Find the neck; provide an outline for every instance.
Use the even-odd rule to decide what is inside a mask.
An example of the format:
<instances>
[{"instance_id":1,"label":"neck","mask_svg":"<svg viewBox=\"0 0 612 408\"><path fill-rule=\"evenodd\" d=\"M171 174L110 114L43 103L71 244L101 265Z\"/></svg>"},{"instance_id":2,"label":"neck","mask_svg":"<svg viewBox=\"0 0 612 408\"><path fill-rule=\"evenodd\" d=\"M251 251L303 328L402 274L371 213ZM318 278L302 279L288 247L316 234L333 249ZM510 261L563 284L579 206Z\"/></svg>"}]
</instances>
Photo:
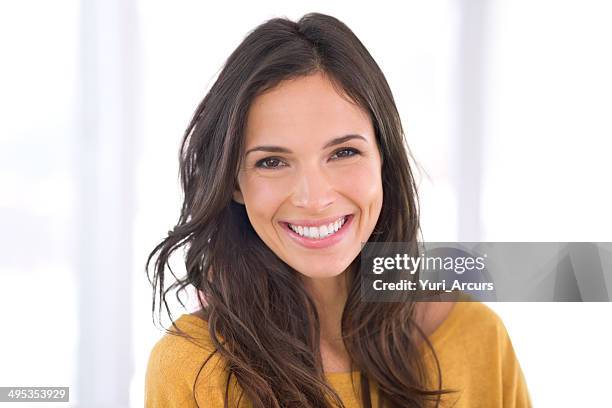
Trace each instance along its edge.
<instances>
[{"instance_id":1,"label":"neck","mask_svg":"<svg viewBox=\"0 0 612 408\"><path fill-rule=\"evenodd\" d=\"M333 343L341 340L341 322L342 314L348 294L348 272L344 271L343 273L337 276L328 278L305 278L305 286L315 304L320 321L321 341Z\"/></svg>"}]
</instances>

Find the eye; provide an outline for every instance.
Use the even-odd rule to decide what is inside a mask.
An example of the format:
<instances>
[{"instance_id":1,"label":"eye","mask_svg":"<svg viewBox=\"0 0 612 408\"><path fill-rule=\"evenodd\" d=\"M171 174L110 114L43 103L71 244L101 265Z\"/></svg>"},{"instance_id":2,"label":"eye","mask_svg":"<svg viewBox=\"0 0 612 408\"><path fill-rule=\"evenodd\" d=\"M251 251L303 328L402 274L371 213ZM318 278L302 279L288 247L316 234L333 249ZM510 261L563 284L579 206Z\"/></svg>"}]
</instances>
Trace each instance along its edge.
<instances>
[{"instance_id":1,"label":"eye","mask_svg":"<svg viewBox=\"0 0 612 408\"><path fill-rule=\"evenodd\" d=\"M341 149L336 151L332 156L332 158L336 158L340 159L345 158L352 157L352 156L360 154L360 151L354 148L343 148Z\"/></svg>"},{"instance_id":2,"label":"eye","mask_svg":"<svg viewBox=\"0 0 612 408\"><path fill-rule=\"evenodd\" d=\"M284 167L281 160L277 158L273 157L269 157L260 160L256 162L255 167L259 168L268 169L276 169L282 167Z\"/></svg>"}]
</instances>

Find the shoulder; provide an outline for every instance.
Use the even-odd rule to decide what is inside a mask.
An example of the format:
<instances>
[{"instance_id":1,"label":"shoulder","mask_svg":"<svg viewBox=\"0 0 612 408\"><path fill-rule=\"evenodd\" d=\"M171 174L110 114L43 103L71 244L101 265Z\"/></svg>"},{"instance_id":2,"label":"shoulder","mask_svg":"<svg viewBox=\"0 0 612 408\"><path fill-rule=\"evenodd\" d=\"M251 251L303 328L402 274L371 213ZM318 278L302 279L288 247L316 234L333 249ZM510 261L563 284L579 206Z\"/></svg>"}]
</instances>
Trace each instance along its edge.
<instances>
[{"instance_id":1,"label":"shoulder","mask_svg":"<svg viewBox=\"0 0 612 408\"><path fill-rule=\"evenodd\" d=\"M174 322L177 327L171 326L165 334L159 339L150 352L145 379L145 402L147 407L171 407L196 406L193 391L197 383L197 388L215 386L223 380L224 368L212 342L210 338L207 323L200 318L193 315L183 315Z\"/></svg>"},{"instance_id":2,"label":"shoulder","mask_svg":"<svg viewBox=\"0 0 612 408\"><path fill-rule=\"evenodd\" d=\"M469 406L491 406L501 403L505 406L530 407L529 395L522 371L507 330L500 316L486 304L475 301L460 301L455 303L447 318L429 338L438 358L446 387L461 390L461 399ZM486 397L481 392L482 388L488 390Z\"/></svg>"},{"instance_id":3,"label":"shoulder","mask_svg":"<svg viewBox=\"0 0 612 408\"><path fill-rule=\"evenodd\" d=\"M505 332L505 328L501 319L492 309L485 304L475 301L471 301L469 295L463 294L459 294L454 301L428 301L418 302L416 306L416 321L430 341L438 343L446 341L449 336L458 336L458 327L461 327L461 334L479 336L485 333L491 334L498 331Z\"/></svg>"},{"instance_id":4,"label":"shoulder","mask_svg":"<svg viewBox=\"0 0 612 408\"><path fill-rule=\"evenodd\" d=\"M435 328L429 336L431 342L441 343L461 337L466 337L472 339L479 339L483 341L495 339L500 341L505 340L510 340L503 322L499 315L486 304L476 301L470 301L463 298L459 301L450 303L450 302L440 303L447 306L437 308L439 311L436 318L437 324Z\"/></svg>"}]
</instances>

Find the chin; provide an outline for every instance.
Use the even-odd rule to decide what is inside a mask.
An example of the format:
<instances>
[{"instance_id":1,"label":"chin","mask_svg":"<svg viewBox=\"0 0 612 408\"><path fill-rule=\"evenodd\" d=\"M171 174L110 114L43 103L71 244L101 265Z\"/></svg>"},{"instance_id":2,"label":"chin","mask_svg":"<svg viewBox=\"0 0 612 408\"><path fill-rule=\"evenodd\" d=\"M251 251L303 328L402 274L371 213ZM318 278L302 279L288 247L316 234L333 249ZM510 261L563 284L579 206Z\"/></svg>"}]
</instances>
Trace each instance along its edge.
<instances>
[{"instance_id":1,"label":"chin","mask_svg":"<svg viewBox=\"0 0 612 408\"><path fill-rule=\"evenodd\" d=\"M315 269L313 269L311 265L310 267L296 268L294 267L297 271L305 277L315 279L328 278L332 278L341 275L345 271L348 266L344 267L330 268L328 264L324 267Z\"/></svg>"}]
</instances>

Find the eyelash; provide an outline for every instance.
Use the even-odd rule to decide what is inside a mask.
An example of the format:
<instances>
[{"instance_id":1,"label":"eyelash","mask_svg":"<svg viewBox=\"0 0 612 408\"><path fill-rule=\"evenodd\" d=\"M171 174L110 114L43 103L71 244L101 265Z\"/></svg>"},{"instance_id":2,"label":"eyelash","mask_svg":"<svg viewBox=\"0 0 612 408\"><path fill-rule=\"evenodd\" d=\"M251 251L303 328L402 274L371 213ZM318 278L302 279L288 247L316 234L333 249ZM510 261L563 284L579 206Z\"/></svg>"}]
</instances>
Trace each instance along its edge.
<instances>
[{"instance_id":1,"label":"eyelash","mask_svg":"<svg viewBox=\"0 0 612 408\"><path fill-rule=\"evenodd\" d=\"M266 170L275 170L285 166L267 167L263 165L267 160L283 161L277 157L267 157L256 162L254 167L260 168ZM336 155L341 152L347 151L354 153L340 158L339 159L352 157L362 153L358 149L352 148L342 148L334 152L332 156Z\"/></svg>"}]
</instances>

